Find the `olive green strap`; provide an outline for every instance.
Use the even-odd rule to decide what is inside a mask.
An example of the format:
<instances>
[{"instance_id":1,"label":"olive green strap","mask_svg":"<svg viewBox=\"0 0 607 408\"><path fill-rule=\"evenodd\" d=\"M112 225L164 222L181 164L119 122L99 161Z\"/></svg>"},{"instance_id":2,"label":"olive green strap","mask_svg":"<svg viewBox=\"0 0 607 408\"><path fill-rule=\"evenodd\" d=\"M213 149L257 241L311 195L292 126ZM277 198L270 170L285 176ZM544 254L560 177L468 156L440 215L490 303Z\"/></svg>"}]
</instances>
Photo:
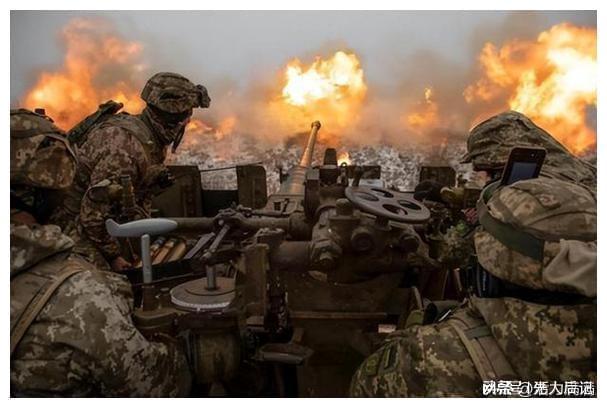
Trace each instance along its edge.
<instances>
[{"instance_id":1,"label":"olive green strap","mask_svg":"<svg viewBox=\"0 0 607 408\"><path fill-rule=\"evenodd\" d=\"M490 328L480 319L473 318L467 314L461 314L456 317L448 318L448 322L457 334L468 353L482 381L494 380L498 379L505 380L518 378L516 373L497 343L491 332Z\"/></svg>"},{"instance_id":2,"label":"olive green strap","mask_svg":"<svg viewBox=\"0 0 607 408\"><path fill-rule=\"evenodd\" d=\"M83 271L83 269L70 269L59 276L55 279L42 286L34 298L30 302L11 331L10 343L11 345L11 356L16 349L20 342L31 325L52 296L62 283L75 274Z\"/></svg>"},{"instance_id":3,"label":"olive green strap","mask_svg":"<svg viewBox=\"0 0 607 408\"><path fill-rule=\"evenodd\" d=\"M99 105L98 110L87 117L73 127L68 133L67 137L70 143L80 146L86 141L86 136L93 127L104 120L108 117L117 113L123 107L122 103L111 100Z\"/></svg>"}]
</instances>

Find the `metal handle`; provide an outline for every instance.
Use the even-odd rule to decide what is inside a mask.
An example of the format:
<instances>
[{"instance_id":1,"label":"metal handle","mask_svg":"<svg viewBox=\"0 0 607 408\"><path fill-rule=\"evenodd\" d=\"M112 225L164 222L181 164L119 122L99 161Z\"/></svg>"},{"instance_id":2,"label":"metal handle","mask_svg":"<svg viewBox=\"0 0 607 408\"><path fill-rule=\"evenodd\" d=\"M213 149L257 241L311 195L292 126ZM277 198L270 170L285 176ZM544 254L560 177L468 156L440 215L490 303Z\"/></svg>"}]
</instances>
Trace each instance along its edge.
<instances>
[{"instance_id":1,"label":"metal handle","mask_svg":"<svg viewBox=\"0 0 607 408\"><path fill-rule=\"evenodd\" d=\"M114 237L139 237L145 234L154 235L164 234L172 231L176 229L178 225L176 221L164 218L152 218L148 219L143 219L121 224L116 223L113 219L106 219L106 228L109 234Z\"/></svg>"},{"instance_id":2,"label":"metal handle","mask_svg":"<svg viewBox=\"0 0 607 408\"><path fill-rule=\"evenodd\" d=\"M141 236L141 249L142 267L143 283L146 284L152 282L152 264L150 250L150 237L147 233Z\"/></svg>"}]
</instances>

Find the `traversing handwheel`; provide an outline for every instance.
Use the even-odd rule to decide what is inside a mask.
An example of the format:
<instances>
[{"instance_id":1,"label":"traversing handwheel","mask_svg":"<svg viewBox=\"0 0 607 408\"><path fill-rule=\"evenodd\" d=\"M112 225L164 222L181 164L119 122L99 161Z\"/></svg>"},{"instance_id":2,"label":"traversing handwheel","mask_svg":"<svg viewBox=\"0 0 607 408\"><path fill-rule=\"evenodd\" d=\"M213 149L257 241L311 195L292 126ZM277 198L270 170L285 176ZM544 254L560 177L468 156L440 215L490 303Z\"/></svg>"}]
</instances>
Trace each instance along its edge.
<instances>
[{"instance_id":1,"label":"traversing handwheel","mask_svg":"<svg viewBox=\"0 0 607 408\"><path fill-rule=\"evenodd\" d=\"M430 218L430 211L420 202L414 199L412 193L403 193L389 190L381 187L363 186L350 186L345 189L345 195L356 207L365 212L394 221L406 223L422 223L426 221Z\"/></svg>"}]
</instances>

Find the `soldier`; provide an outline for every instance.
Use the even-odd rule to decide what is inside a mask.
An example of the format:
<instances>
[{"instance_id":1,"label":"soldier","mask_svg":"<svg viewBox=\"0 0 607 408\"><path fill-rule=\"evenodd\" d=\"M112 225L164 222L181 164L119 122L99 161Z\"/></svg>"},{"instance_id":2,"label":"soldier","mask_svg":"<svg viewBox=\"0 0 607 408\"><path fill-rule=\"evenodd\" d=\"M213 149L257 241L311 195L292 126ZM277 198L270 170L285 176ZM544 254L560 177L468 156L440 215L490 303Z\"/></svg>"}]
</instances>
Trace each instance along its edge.
<instances>
[{"instance_id":1,"label":"soldier","mask_svg":"<svg viewBox=\"0 0 607 408\"><path fill-rule=\"evenodd\" d=\"M474 171L486 171L491 178L499 177L507 162L511 149L516 146L541 147L547 149L541 175L545 177L554 178L575 183L580 183L592 188L596 189L596 168L586 161L575 156L553 137L534 123L526 116L516 111L506 111L490 118L474 127L470 132L467 144L468 152L461 163L472 163Z\"/></svg>"},{"instance_id":2,"label":"soldier","mask_svg":"<svg viewBox=\"0 0 607 408\"><path fill-rule=\"evenodd\" d=\"M546 149L546 156L541 170L540 177L552 178L584 185L596 190L596 168L586 161L575 156L553 137L521 113L514 111L506 111L490 118L474 127L470 132L467 144L468 151L461 163L471 163L474 171L486 173L489 182L500 177L508 159L511 149L516 146L541 147ZM453 266L464 266L473 250L469 236L477 220L475 209L465 210L467 222L462 221L447 230L444 235L438 259L441 263ZM416 187L417 199L437 197L440 202L442 186L436 183L422 183Z\"/></svg>"},{"instance_id":3,"label":"soldier","mask_svg":"<svg viewBox=\"0 0 607 408\"><path fill-rule=\"evenodd\" d=\"M11 394L15 396L186 396L189 392L191 379L187 362L180 346L169 338L154 342L148 341L136 330L131 319L133 299L129 283L124 277L110 272L101 272L72 252L73 242L55 225L41 225L48 189L63 189L70 185L76 171L76 160L62 132L43 116L25 110L11 111L11 206L10 307L11 329Z\"/></svg>"},{"instance_id":4,"label":"soldier","mask_svg":"<svg viewBox=\"0 0 607 408\"><path fill-rule=\"evenodd\" d=\"M140 96L148 104L140 115L119 114L101 115L99 123L93 125L77 140L79 165L75 182L64 201L63 212L54 219L77 243L76 250L100 267L110 264L113 270L120 271L132 266L124 257L117 240L109 236L105 228L104 220L111 217L117 219L133 218L133 213L138 213L142 217L148 217L152 190L155 185L168 181L168 171L163 164L166 158L168 146L172 144L173 153L179 144L195 107L208 108L210 101L206 89L200 85L195 85L183 76L172 73L159 73L149 78ZM136 210L126 208L115 192L132 190Z\"/></svg>"},{"instance_id":5,"label":"soldier","mask_svg":"<svg viewBox=\"0 0 607 408\"><path fill-rule=\"evenodd\" d=\"M411 327L392 333L383 347L364 361L354 377L351 386L351 396L419 397L428 396L482 396L483 381L511 380L526 381L596 381L596 196L591 189L558 180L537 178L518 182L498 189L492 194L495 184L484 190L483 195L491 198L479 200L480 227L473 238L479 262L472 281L477 283L474 294L458 308L442 316L435 324Z\"/></svg>"}]
</instances>

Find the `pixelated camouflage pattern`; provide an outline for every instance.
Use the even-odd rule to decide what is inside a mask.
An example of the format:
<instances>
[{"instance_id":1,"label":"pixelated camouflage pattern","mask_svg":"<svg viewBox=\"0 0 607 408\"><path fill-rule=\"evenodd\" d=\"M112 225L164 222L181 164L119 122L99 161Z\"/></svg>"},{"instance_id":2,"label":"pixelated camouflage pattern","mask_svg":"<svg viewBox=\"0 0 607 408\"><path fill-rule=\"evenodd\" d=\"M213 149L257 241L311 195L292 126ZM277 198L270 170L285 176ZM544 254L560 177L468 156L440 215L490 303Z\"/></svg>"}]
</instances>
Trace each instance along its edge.
<instances>
[{"instance_id":1,"label":"pixelated camouflage pattern","mask_svg":"<svg viewBox=\"0 0 607 408\"><path fill-rule=\"evenodd\" d=\"M11 130L10 157L10 176L11 184L15 185L19 184L48 189L62 189L68 187L72 182L76 169L76 159L68 144L63 131L58 128L46 117L24 109L11 110L10 119Z\"/></svg>"},{"instance_id":2,"label":"pixelated camouflage pattern","mask_svg":"<svg viewBox=\"0 0 607 408\"><path fill-rule=\"evenodd\" d=\"M12 276L23 270L28 268L53 255L71 249L74 245L73 241L68 237L62 233L61 229L55 225L37 225L29 226L22 224L11 223L10 246L11 251L10 258L10 274Z\"/></svg>"},{"instance_id":3,"label":"pixelated camouflage pattern","mask_svg":"<svg viewBox=\"0 0 607 408\"><path fill-rule=\"evenodd\" d=\"M553 179L534 178L536 179L523 180L496 190L487 203L488 210L492 217L500 221L544 239L565 239L592 240L596 239L597 204L595 192L583 186Z\"/></svg>"},{"instance_id":4,"label":"pixelated camouflage pattern","mask_svg":"<svg viewBox=\"0 0 607 408\"><path fill-rule=\"evenodd\" d=\"M472 297L471 306L483 319L489 327L500 348L514 367L521 380L596 381L597 336L596 338L597 309L595 303L572 305L551 305L535 304L512 298L491 299Z\"/></svg>"},{"instance_id":5,"label":"pixelated camouflage pattern","mask_svg":"<svg viewBox=\"0 0 607 408\"><path fill-rule=\"evenodd\" d=\"M65 135L65 132L56 126L50 117L25 109L12 109L10 112L10 121L11 131L14 132L16 137L30 137L27 135L52 134Z\"/></svg>"},{"instance_id":6,"label":"pixelated camouflage pattern","mask_svg":"<svg viewBox=\"0 0 607 408\"><path fill-rule=\"evenodd\" d=\"M154 182L150 172L157 174L166 157L167 147L157 143L150 129L139 116L123 115L115 115L93 129L78 151L79 162L78 174L73 186L66 194L64 209L53 217L53 221L58 223L76 242L76 251L100 267L107 267L105 260L109 261L120 255L120 247L117 240L109 236L105 228L105 219L110 218L117 219L120 215L120 209L115 200L101 198L93 192L97 186L109 183L120 186L120 175L130 175L138 203L143 210L149 210L151 200L148 183Z\"/></svg>"},{"instance_id":7,"label":"pixelated camouflage pattern","mask_svg":"<svg viewBox=\"0 0 607 408\"><path fill-rule=\"evenodd\" d=\"M201 85L194 85L191 81L179 74L167 72L163 72L153 75L147 82L141 93L141 98L148 104L168 113L182 113L198 107L207 108L211 102L206 89Z\"/></svg>"},{"instance_id":8,"label":"pixelated camouflage pattern","mask_svg":"<svg viewBox=\"0 0 607 408\"><path fill-rule=\"evenodd\" d=\"M596 305L551 306L534 304L514 299L473 299L469 304L454 312L454 317L463 312L485 320L502 351L522 381L589 381L596 381ZM350 397L482 397L482 381L467 351L451 325L446 320L436 324L412 327L392 333L381 348L365 360L353 377L350 390Z\"/></svg>"},{"instance_id":9,"label":"pixelated camouflage pattern","mask_svg":"<svg viewBox=\"0 0 607 408\"><path fill-rule=\"evenodd\" d=\"M468 152L462 162L472 162L475 169L484 170L501 169L505 166L511 149L516 146L544 147L547 152L542 170L544 176L582 184L595 189L597 181L596 174L596 168L589 163L576 157L554 138L524 115L515 111L507 111L494 116L474 127L470 132L467 144Z\"/></svg>"},{"instance_id":10,"label":"pixelated camouflage pattern","mask_svg":"<svg viewBox=\"0 0 607 408\"><path fill-rule=\"evenodd\" d=\"M471 232L471 227L461 220L455 225L447 229L447 231L442 235L443 239L439 248L437 260L443 265L452 268L460 267L467 264L470 258L474 253L473 235Z\"/></svg>"},{"instance_id":11,"label":"pixelated camouflage pattern","mask_svg":"<svg viewBox=\"0 0 607 408\"><path fill-rule=\"evenodd\" d=\"M553 179L538 178L519 182L498 189L487 202L488 213L493 218L545 241L542 263L509 248L481 228L475 233L474 240L478 261L487 271L504 280L535 289L543 289L568 292L575 291L576 285L569 285L566 280L557 285L550 285L543 277L543 271L560 250L560 240L565 239L589 242L596 241L597 200L593 191L584 187Z\"/></svg>"},{"instance_id":12,"label":"pixelated camouflage pattern","mask_svg":"<svg viewBox=\"0 0 607 408\"><path fill-rule=\"evenodd\" d=\"M126 279L116 274L100 271L77 256L64 252L64 247L57 243L56 254L24 270L11 279L11 328L40 287L62 272L75 269L79 271L60 286L33 323L11 357L11 394L17 396L65 396L74 397L97 396L117 396L164 397L184 396L189 393L191 379L188 366L181 348L177 344L147 341L136 329L131 319L133 301L130 285ZM23 237L25 225L11 223L11 253L36 254L36 240L28 241L34 248L13 248L15 244L24 245L24 240L12 240L13 232ZM52 234L56 234L56 229L45 226L36 228L53 229ZM39 235L36 231L31 231L32 238ZM30 260L18 264L31 265Z\"/></svg>"},{"instance_id":13,"label":"pixelated camouflage pattern","mask_svg":"<svg viewBox=\"0 0 607 408\"><path fill-rule=\"evenodd\" d=\"M392 333L381 348L365 360L353 377L350 390L350 397L422 397L431 396L436 397L451 396L470 397L479 395L481 381L465 348L451 326L444 322L435 325L415 326Z\"/></svg>"}]
</instances>

